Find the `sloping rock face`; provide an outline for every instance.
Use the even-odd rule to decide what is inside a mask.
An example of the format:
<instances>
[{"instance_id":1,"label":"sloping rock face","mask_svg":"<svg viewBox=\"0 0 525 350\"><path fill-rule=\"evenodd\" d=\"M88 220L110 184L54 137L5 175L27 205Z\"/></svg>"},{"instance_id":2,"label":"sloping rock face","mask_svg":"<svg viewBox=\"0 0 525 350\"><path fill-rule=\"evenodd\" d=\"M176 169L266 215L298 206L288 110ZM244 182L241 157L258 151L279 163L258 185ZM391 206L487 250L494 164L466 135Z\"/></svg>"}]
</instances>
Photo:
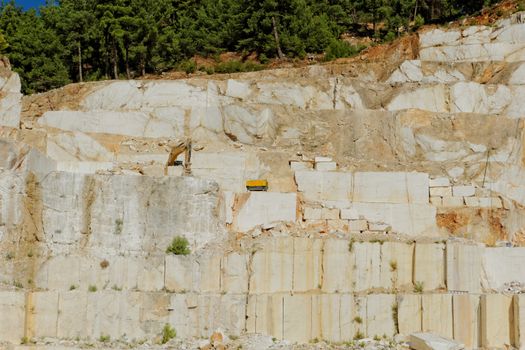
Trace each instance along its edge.
<instances>
[{"instance_id":1,"label":"sloping rock face","mask_svg":"<svg viewBox=\"0 0 525 350\"><path fill-rule=\"evenodd\" d=\"M219 327L231 337L256 333L302 343L317 339L340 343L361 337L408 335L423 332L453 339L467 348L522 347L525 321L521 293L525 288L524 264L525 220L524 101L525 71L519 54L525 47L525 26L510 18L495 26L421 32L419 56L388 69L374 64L323 66L171 81L119 81L72 85L40 95L25 97L21 114L16 74L7 73L0 96L0 299L0 342L18 343L23 338L38 341L77 339L87 342L107 337L129 343L158 339L167 323L181 338L208 337ZM187 238L191 255L166 253L171 240L178 236ZM248 192L246 180L267 179L268 191Z\"/></svg>"},{"instance_id":2,"label":"sloping rock face","mask_svg":"<svg viewBox=\"0 0 525 350\"><path fill-rule=\"evenodd\" d=\"M21 110L21 99L22 99L20 79L17 73L11 72L9 63L5 58L0 61L0 126L6 126L18 128L19 126Z\"/></svg>"}]
</instances>

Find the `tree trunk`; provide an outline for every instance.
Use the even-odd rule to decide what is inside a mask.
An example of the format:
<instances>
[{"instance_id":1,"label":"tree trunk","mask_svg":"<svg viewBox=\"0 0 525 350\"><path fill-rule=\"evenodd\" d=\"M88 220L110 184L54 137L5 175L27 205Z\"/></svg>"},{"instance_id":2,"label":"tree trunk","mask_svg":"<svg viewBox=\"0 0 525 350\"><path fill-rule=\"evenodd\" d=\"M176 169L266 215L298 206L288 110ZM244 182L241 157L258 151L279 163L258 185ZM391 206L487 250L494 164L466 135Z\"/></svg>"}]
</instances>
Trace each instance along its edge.
<instances>
[{"instance_id":1,"label":"tree trunk","mask_svg":"<svg viewBox=\"0 0 525 350\"><path fill-rule=\"evenodd\" d=\"M129 46L126 42L125 53L125 61L126 75L128 80L132 79L131 78L130 70L129 65Z\"/></svg>"},{"instance_id":2,"label":"tree trunk","mask_svg":"<svg viewBox=\"0 0 525 350\"><path fill-rule=\"evenodd\" d=\"M146 75L145 66L145 61L144 57L141 57L140 65L141 69L141 75L144 76Z\"/></svg>"},{"instance_id":3,"label":"tree trunk","mask_svg":"<svg viewBox=\"0 0 525 350\"><path fill-rule=\"evenodd\" d=\"M82 60L82 52L81 43L79 40L78 47L78 58L79 62L78 63L79 81L82 82L83 82L83 77Z\"/></svg>"},{"instance_id":4,"label":"tree trunk","mask_svg":"<svg viewBox=\"0 0 525 350\"><path fill-rule=\"evenodd\" d=\"M277 51L279 59L284 59L285 57L283 53L281 48L280 43L279 35L277 30L276 21L274 16L272 16L272 19L273 31L276 44Z\"/></svg>"},{"instance_id":5,"label":"tree trunk","mask_svg":"<svg viewBox=\"0 0 525 350\"><path fill-rule=\"evenodd\" d=\"M118 80L118 69L117 50L115 41L113 39L112 48L112 57L113 69L114 79Z\"/></svg>"},{"instance_id":6,"label":"tree trunk","mask_svg":"<svg viewBox=\"0 0 525 350\"><path fill-rule=\"evenodd\" d=\"M418 0L415 1L415 6L414 10L413 19L415 21L417 16L418 8Z\"/></svg>"}]
</instances>

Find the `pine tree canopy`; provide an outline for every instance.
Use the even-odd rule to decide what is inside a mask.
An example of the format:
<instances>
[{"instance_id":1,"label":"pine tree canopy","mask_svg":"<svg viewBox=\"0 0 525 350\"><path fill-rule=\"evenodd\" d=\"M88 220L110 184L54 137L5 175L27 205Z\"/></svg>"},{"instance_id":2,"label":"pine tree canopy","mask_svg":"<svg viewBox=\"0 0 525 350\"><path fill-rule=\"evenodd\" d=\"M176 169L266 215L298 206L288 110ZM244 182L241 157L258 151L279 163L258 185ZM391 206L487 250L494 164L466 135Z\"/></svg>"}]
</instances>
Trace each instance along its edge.
<instances>
[{"instance_id":1,"label":"pine tree canopy","mask_svg":"<svg viewBox=\"0 0 525 350\"><path fill-rule=\"evenodd\" d=\"M0 53L8 56L14 69L21 75L24 93L40 92L59 87L71 82L105 79L133 78L149 73L156 74L183 65L188 72L196 69L187 61L197 55L207 58L215 58L223 52L237 52L245 56L256 55L261 62L274 58L302 58L309 54L325 53L332 58L354 54L359 51L340 40L342 34L373 37L376 41L391 40L424 24L444 22L473 13L497 1L493 0L97 0L51 0L38 10L24 11L11 0L0 0Z\"/></svg>"}]
</instances>

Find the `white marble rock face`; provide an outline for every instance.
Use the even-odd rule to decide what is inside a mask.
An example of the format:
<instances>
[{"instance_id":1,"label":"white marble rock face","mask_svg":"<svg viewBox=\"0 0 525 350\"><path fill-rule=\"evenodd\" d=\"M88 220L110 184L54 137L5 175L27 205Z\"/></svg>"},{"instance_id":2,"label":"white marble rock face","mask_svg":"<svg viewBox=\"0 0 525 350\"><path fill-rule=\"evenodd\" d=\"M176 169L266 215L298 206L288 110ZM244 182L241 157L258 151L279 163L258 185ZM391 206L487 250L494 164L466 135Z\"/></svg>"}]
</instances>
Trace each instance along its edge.
<instances>
[{"instance_id":1,"label":"white marble rock face","mask_svg":"<svg viewBox=\"0 0 525 350\"><path fill-rule=\"evenodd\" d=\"M468 224L469 231L486 233L476 222L488 216L497 221L511 240L523 234L525 195L522 137L525 88L525 25L509 20L490 26L428 30L419 34L419 55L382 76L372 71L352 77L334 67L322 66L202 79L103 82L85 88L72 107L50 108L26 126L21 118L20 77L6 70L0 73L0 342L19 343L24 338L97 341L102 335L128 342L158 339L165 325L170 324L181 338L208 338L217 328L232 339L248 332L301 344L323 340L339 343L351 341L356 337L395 337L397 332L417 350L448 350L513 347L525 350L525 301L521 294L511 295L507 291L525 285L524 248L496 248L450 238L443 217L476 214ZM182 166L167 164L172 144L190 138L194 141L189 176ZM188 238L191 255L167 254L166 249L176 235ZM269 192L246 192L246 180L269 178Z\"/></svg>"},{"instance_id":2,"label":"white marble rock face","mask_svg":"<svg viewBox=\"0 0 525 350\"><path fill-rule=\"evenodd\" d=\"M18 74L0 67L0 127L4 126L16 128L19 128L22 105L21 83Z\"/></svg>"}]
</instances>

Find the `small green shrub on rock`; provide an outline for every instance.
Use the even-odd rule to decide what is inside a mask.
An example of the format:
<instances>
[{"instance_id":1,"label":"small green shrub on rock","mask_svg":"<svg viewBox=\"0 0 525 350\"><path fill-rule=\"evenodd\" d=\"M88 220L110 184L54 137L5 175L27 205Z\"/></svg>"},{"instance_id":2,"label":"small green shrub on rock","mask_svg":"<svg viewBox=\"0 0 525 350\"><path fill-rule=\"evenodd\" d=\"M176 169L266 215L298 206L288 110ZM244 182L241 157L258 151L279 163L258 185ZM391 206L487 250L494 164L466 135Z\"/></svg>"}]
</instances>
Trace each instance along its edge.
<instances>
[{"instance_id":1,"label":"small green shrub on rock","mask_svg":"<svg viewBox=\"0 0 525 350\"><path fill-rule=\"evenodd\" d=\"M424 285L423 282L416 281L414 284L414 292L417 293L423 293L424 289Z\"/></svg>"},{"instance_id":2,"label":"small green shrub on rock","mask_svg":"<svg viewBox=\"0 0 525 350\"><path fill-rule=\"evenodd\" d=\"M170 254L179 255L189 255L191 252L188 246L189 246L189 242L188 241L185 237L178 236L173 239L173 240L169 247L167 248L166 253Z\"/></svg>"},{"instance_id":3,"label":"small green shrub on rock","mask_svg":"<svg viewBox=\"0 0 525 350\"><path fill-rule=\"evenodd\" d=\"M101 335L99 339L100 342L105 343L109 342L111 339L109 335Z\"/></svg>"},{"instance_id":4,"label":"small green shrub on rock","mask_svg":"<svg viewBox=\"0 0 525 350\"><path fill-rule=\"evenodd\" d=\"M351 57L355 56L365 49L365 46L361 45L355 46L343 41L335 39L330 42L329 46L325 50L325 61L331 61L340 58Z\"/></svg>"},{"instance_id":5,"label":"small green shrub on rock","mask_svg":"<svg viewBox=\"0 0 525 350\"><path fill-rule=\"evenodd\" d=\"M161 343L164 344L165 344L172 339L176 337L176 332L169 324L165 324L165 325L162 332L162 338Z\"/></svg>"}]
</instances>

